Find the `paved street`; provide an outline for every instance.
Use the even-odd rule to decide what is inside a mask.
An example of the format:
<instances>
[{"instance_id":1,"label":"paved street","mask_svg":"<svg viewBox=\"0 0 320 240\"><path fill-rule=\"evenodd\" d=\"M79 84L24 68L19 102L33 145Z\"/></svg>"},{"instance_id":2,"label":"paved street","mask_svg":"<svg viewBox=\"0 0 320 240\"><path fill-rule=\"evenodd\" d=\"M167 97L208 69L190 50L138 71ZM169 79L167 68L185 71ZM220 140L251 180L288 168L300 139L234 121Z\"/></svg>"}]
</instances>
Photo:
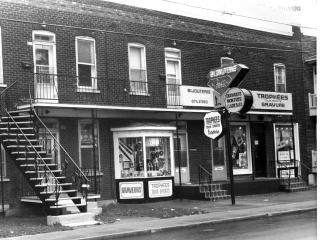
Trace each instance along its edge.
<instances>
[{"instance_id":1,"label":"paved street","mask_svg":"<svg viewBox=\"0 0 320 240\"><path fill-rule=\"evenodd\" d=\"M140 236L124 238L119 238L120 240L124 240L128 239L133 240L149 240L152 235L152 240L181 240L179 239L188 240L210 240L208 239L221 240L243 239L250 240L270 240L268 239L277 240L307 240L316 239L316 211L309 212L286 215L258 219L218 224L211 224L206 226L196 227L186 229L160 233L155 233L151 235Z\"/></svg>"}]
</instances>

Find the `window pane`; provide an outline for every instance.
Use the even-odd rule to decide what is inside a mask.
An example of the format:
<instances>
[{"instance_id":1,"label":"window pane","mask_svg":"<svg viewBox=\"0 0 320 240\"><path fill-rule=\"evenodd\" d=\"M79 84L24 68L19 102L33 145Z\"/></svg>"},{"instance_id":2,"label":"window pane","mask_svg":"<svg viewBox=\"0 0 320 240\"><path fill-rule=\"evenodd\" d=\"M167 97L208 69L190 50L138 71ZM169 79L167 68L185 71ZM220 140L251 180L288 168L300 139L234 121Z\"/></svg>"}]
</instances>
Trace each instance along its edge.
<instances>
[{"instance_id":1,"label":"window pane","mask_svg":"<svg viewBox=\"0 0 320 240\"><path fill-rule=\"evenodd\" d=\"M217 140L219 141L213 140L212 141L212 150L213 160L214 166L224 166L225 162L225 149L224 145L225 139L224 137L221 138Z\"/></svg>"},{"instance_id":2,"label":"window pane","mask_svg":"<svg viewBox=\"0 0 320 240\"><path fill-rule=\"evenodd\" d=\"M80 126L80 143L81 147L93 147L92 127L92 123L81 123ZM98 133L97 126L95 123L94 135L95 133L95 145L98 146L97 144L98 142Z\"/></svg>"},{"instance_id":3,"label":"window pane","mask_svg":"<svg viewBox=\"0 0 320 240\"><path fill-rule=\"evenodd\" d=\"M276 92L286 92L285 85L283 84L276 84Z\"/></svg>"},{"instance_id":4,"label":"window pane","mask_svg":"<svg viewBox=\"0 0 320 240\"><path fill-rule=\"evenodd\" d=\"M148 177L165 176L171 176L171 165L169 137L146 137L146 151L147 165L147 169Z\"/></svg>"},{"instance_id":5,"label":"window pane","mask_svg":"<svg viewBox=\"0 0 320 240\"><path fill-rule=\"evenodd\" d=\"M292 127L290 126L277 126L275 127L276 135L276 143L277 159L279 162L284 161L288 161L293 160L294 156L293 151L293 146Z\"/></svg>"},{"instance_id":6,"label":"window pane","mask_svg":"<svg viewBox=\"0 0 320 240\"><path fill-rule=\"evenodd\" d=\"M140 48L134 47L130 47L130 68L136 68L141 69L143 68L142 61L142 49Z\"/></svg>"},{"instance_id":7,"label":"window pane","mask_svg":"<svg viewBox=\"0 0 320 240\"><path fill-rule=\"evenodd\" d=\"M96 162L96 166L95 165L94 167L94 163L93 158L94 160L93 152L93 148L81 148L81 168L84 169L94 169L94 168L95 166L97 170L99 169L99 160L98 149L96 148L95 158Z\"/></svg>"},{"instance_id":8,"label":"window pane","mask_svg":"<svg viewBox=\"0 0 320 240\"><path fill-rule=\"evenodd\" d=\"M91 75L92 71L92 66L88 65L78 64L78 81L79 81L78 85L81 86L87 86L91 87L92 85L92 80Z\"/></svg>"},{"instance_id":9,"label":"window pane","mask_svg":"<svg viewBox=\"0 0 320 240\"><path fill-rule=\"evenodd\" d=\"M140 177L144 177L144 169L143 148L143 144L142 137L137 137L139 138L120 138L118 139L119 143L119 158L121 173L121 177L124 178Z\"/></svg>"},{"instance_id":10,"label":"window pane","mask_svg":"<svg viewBox=\"0 0 320 240\"><path fill-rule=\"evenodd\" d=\"M176 168L179 167L179 160L178 155L180 151L180 166L183 167L188 167L187 151L186 144L186 135L184 134L180 136L179 137L179 138L174 137L174 148L175 162L175 166Z\"/></svg>"},{"instance_id":11,"label":"window pane","mask_svg":"<svg viewBox=\"0 0 320 240\"><path fill-rule=\"evenodd\" d=\"M177 61L169 61L171 60L167 61L166 76L167 74L167 84L179 84L180 82L179 62Z\"/></svg>"},{"instance_id":12,"label":"window pane","mask_svg":"<svg viewBox=\"0 0 320 240\"><path fill-rule=\"evenodd\" d=\"M231 126L230 127L230 135L231 139L232 153L233 169L248 169L249 167L247 151L247 141L246 130L246 126L242 125L233 125Z\"/></svg>"},{"instance_id":13,"label":"window pane","mask_svg":"<svg viewBox=\"0 0 320 240\"><path fill-rule=\"evenodd\" d=\"M36 65L43 65L48 66L49 64L49 50L47 49L39 49L39 48L35 50L36 52Z\"/></svg>"},{"instance_id":14,"label":"window pane","mask_svg":"<svg viewBox=\"0 0 320 240\"><path fill-rule=\"evenodd\" d=\"M78 62L80 62L90 64L94 64L94 56L93 45L93 41L91 40L78 39L77 41L78 49Z\"/></svg>"}]
</instances>

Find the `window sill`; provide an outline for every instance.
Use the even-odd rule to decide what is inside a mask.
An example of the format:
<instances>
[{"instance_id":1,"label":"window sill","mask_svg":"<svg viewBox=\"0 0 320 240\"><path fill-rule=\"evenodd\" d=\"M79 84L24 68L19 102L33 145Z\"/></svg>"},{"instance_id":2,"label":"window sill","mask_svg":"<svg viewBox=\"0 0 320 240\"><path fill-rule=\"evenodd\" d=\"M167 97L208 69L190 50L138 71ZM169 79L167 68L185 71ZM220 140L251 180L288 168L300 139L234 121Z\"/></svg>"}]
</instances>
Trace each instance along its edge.
<instances>
[{"instance_id":1,"label":"window sill","mask_svg":"<svg viewBox=\"0 0 320 240\"><path fill-rule=\"evenodd\" d=\"M0 83L0 87L6 88L7 86L7 84Z\"/></svg>"},{"instance_id":2,"label":"window sill","mask_svg":"<svg viewBox=\"0 0 320 240\"><path fill-rule=\"evenodd\" d=\"M150 94L148 93L139 93L133 92L129 92L129 95L133 95L142 96L150 96Z\"/></svg>"},{"instance_id":3,"label":"window sill","mask_svg":"<svg viewBox=\"0 0 320 240\"><path fill-rule=\"evenodd\" d=\"M92 88L78 87L76 90L76 92L81 93L100 93L100 90L96 89L97 88Z\"/></svg>"},{"instance_id":4,"label":"window sill","mask_svg":"<svg viewBox=\"0 0 320 240\"><path fill-rule=\"evenodd\" d=\"M3 178L3 182L10 182L10 179L5 177ZM0 177L0 181L1 183L1 179Z\"/></svg>"}]
</instances>

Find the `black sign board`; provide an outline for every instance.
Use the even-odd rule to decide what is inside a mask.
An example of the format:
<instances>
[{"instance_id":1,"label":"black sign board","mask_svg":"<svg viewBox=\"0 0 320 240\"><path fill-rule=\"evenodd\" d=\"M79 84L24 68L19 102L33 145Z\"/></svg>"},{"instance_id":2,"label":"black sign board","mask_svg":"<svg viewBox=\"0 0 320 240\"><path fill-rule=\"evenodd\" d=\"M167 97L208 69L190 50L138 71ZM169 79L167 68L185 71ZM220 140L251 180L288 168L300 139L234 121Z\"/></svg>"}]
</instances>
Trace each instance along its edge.
<instances>
[{"instance_id":1,"label":"black sign board","mask_svg":"<svg viewBox=\"0 0 320 240\"><path fill-rule=\"evenodd\" d=\"M243 79L249 70L250 69L246 66L242 64L231 64L233 65L211 69L207 76L208 80L210 81L206 84L215 90L220 94L224 93L227 89L227 88L236 87Z\"/></svg>"}]
</instances>

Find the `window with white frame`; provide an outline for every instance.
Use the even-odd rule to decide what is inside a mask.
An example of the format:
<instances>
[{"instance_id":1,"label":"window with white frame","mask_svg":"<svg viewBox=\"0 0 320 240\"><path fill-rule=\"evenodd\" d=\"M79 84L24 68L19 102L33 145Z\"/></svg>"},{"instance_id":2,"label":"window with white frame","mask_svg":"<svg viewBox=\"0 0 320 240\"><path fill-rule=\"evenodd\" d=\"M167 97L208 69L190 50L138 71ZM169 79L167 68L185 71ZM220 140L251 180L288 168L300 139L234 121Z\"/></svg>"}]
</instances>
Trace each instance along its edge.
<instances>
[{"instance_id":1,"label":"window with white frame","mask_svg":"<svg viewBox=\"0 0 320 240\"><path fill-rule=\"evenodd\" d=\"M93 38L89 37L76 37L76 54L77 64L78 88L89 89L97 89L97 79L96 58L95 41Z\"/></svg>"},{"instance_id":2,"label":"window with white frame","mask_svg":"<svg viewBox=\"0 0 320 240\"><path fill-rule=\"evenodd\" d=\"M276 64L274 64L274 72L275 90L277 92L286 92L286 69L284 64L278 63Z\"/></svg>"},{"instance_id":3,"label":"window with white frame","mask_svg":"<svg viewBox=\"0 0 320 240\"><path fill-rule=\"evenodd\" d=\"M180 95L181 77L181 51L177 49L171 48L165 48L165 54L166 74L167 96L167 104L170 105L179 106L180 104L180 99L181 93Z\"/></svg>"},{"instance_id":4,"label":"window with white frame","mask_svg":"<svg viewBox=\"0 0 320 240\"><path fill-rule=\"evenodd\" d=\"M81 120L80 119L78 128L79 136L79 149L80 163L80 167L83 169L94 169L95 167L96 171L100 171L100 164L99 145L99 141L98 122L94 122L94 125L92 121L93 120ZM93 124L94 126L94 131L93 128ZM95 164L94 162L95 159Z\"/></svg>"},{"instance_id":5,"label":"window with white frame","mask_svg":"<svg viewBox=\"0 0 320 240\"><path fill-rule=\"evenodd\" d=\"M1 25L0 28L0 86L3 85L3 70L2 55L2 40Z\"/></svg>"},{"instance_id":6,"label":"window with white frame","mask_svg":"<svg viewBox=\"0 0 320 240\"><path fill-rule=\"evenodd\" d=\"M128 47L129 63L129 70L130 88L130 92L131 94L142 95L148 94L147 80L146 63L146 53L145 46L140 44L133 43L129 43Z\"/></svg>"}]
</instances>

